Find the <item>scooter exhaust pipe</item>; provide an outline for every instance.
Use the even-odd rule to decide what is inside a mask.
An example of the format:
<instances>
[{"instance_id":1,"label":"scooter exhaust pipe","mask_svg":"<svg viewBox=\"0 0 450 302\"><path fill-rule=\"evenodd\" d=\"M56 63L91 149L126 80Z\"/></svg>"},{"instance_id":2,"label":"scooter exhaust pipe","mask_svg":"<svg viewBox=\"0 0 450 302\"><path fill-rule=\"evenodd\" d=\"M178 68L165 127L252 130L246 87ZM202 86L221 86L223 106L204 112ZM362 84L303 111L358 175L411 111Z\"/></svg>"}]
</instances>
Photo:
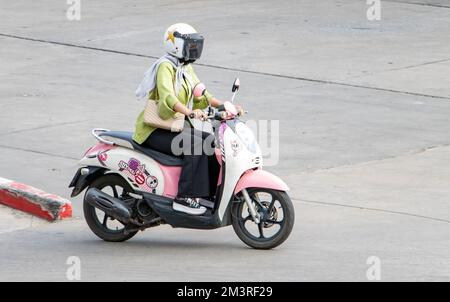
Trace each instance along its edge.
<instances>
[{"instance_id":1,"label":"scooter exhaust pipe","mask_svg":"<svg viewBox=\"0 0 450 302\"><path fill-rule=\"evenodd\" d=\"M88 203L94 207L104 212L111 217L116 219L122 222L126 223L130 222L131 218L131 212L121 200L117 198L111 196L95 188L90 188L87 192L85 198Z\"/></svg>"}]
</instances>

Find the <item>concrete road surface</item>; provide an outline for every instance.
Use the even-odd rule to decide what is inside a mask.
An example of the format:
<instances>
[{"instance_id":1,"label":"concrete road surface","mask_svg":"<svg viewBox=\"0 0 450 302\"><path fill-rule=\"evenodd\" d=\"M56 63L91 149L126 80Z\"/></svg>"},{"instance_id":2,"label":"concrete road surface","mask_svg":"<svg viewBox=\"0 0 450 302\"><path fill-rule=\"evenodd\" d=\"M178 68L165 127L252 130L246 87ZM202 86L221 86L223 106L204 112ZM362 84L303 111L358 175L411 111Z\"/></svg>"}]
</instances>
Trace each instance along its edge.
<instances>
[{"instance_id":1,"label":"concrete road surface","mask_svg":"<svg viewBox=\"0 0 450 302\"><path fill-rule=\"evenodd\" d=\"M225 281L367 281L368 259L380 259L381 281L450 281L450 104L450 4L444 0L381 1L381 21L368 21L366 0L315 0L240 1L81 1L81 21L68 21L66 1L0 1L0 175L69 198L68 184L76 170L77 161L86 149L95 142L88 131L95 127L132 131L135 119L144 104L135 100L133 93L144 72L156 58L162 55L162 33L172 22L192 23L206 38L204 53L195 68L199 76L213 94L222 99L229 99L231 83L237 75L242 81L237 101L250 111L248 119L279 120L279 163L265 168L287 181L296 211L296 224L288 242L271 251L253 251L239 241L231 228L208 231L173 229L167 226L147 230L121 245L103 242L90 232L82 216L81 197L73 198L74 219L48 224L0 206L0 280L66 280L67 258L76 255L81 261L81 280Z\"/></svg>"}]
</instances>

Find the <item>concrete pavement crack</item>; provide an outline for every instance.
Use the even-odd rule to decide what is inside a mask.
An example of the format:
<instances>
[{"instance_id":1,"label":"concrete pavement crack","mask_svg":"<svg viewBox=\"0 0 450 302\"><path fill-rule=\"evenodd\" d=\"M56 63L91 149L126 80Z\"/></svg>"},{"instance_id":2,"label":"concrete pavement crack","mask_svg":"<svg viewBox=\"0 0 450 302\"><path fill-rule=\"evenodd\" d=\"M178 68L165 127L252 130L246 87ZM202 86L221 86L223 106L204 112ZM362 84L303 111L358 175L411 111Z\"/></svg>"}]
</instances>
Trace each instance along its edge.
<instances>
[{"instance_id":1,"label":"concrete pavement crack","mask_svg":"<svg viewBox=\"0 0 450 302\"><path fill-rule=\"evenodd\" d=\"M377 208L373 208L360 206L348 205L336 203L319 201L302 199L294 197L291 197L292 200L296 200L301 202L318 204L323 205L332 206L336 206L350 208L365 210L372 211L381 212L400 215L430 220L441 222L450 223L450 220L438 218L422 215L411 213L406 212L389 210Z\"/></svg>"},{"instance_id":2,"label":"concrete pavement crack","mask_svg":"<svg viewBox=\"0 0 450 302\"><path fill-rule=\"evenodd\" d=\"M82 123L87 121L89 120L78 120L80 121L64 122L47 125L44 125L31 128L21 129L3 133L0 133L0 137L3 136L31 131L45 129L49 128L62 126L75 124Z\"/></svg>"},{"instance_id":3,"label":"concrete pavement crack","mask_svg":"<svg viewBox=\"0 0 450 302\"><path fill-rule=\"evenodd\" d=\"M426 62L396 68L381 70L379 71L362 74L357 75L346 78L346 80L353 79L359 79L368 77L385 73L387 72L404 70L428 65L436 64L445 62L450 61L449 57L448 59L442 59Z\"/></svg>"},{"instance_id":4,"label":"concrete pavement crack","mask_svg":"<svg viewBox=\"0 0 450 302\"><path fill-rule=\"evenodd\" d=\"M449 147L450 145L450 144L442 144L440 145L434 145L422 148L418 150L412 152L404 155L415 155L427 152L427 151L442 147Z\"/></svg>"},{"instance_id":5,"label":"concrete pavement crack","mask_svg":"<svg viewBox=\"0 0 450 302\"><path fill-rule=\"evenodd\" d=\"M446 58L448 59L443 59L432 61L407 66L390 69L386 70L387 71L395 71L407 69L423 66L434 64L441 63L445 62L450 61L450 59Z\"/></svg>"},{"instance_id":6,"label":"concrete pavement crack","mask_svg":"<svg viewBox=\"0 0 450 302\"><path fill-rule=\"evenodd\" d=\"M371 164L384 161L389 160L395 159L407 156L417 155L438 148L445 147L449 147L450 144L441 144L437 145L434 145L414 150L408 151L405 153L394 155L386 156L381 158L364 161L353 163L334 166L325 167L316 169L306 170L302 173L319 173L323 171L327 171L335 169L342 168L352 167Z\"/></svg>"},{"instance_id":7,"label":"concrete pavement crack","mask_svg":"<svg viewBox=\"0 0 450 302\"><path fill-rule=\"evenodd\" d=\"M38 42L63 46L92 50L105 52L132 56L149 58L158 59L158 57L149 55L146 55L115 50L88 46L62 42L47 40L20 36L1 33L0 32L0 36L17 39L29 41Z\"/></svg>"},{"instance_id":8,"label":"concrete pavement crack","mask_svg":"<svg viewBox=\"0 0 450 302\"><path fill-rule=\"evenodd\" d=\"M426 6L440 8L450 8L450 6L446 5L439 4L425 3L409 2L405 1L391 0L384 0L387 2L396 3L412 5Z\"/></svg>"},{"instance_id":9,"label":"concrete pavement crack","mask_svg":"<svg viewBox=\"0 0 450 302\"><path fill-rule=\"evenodd\" d=\"M423 97L429 98L450 100L450 97L441 96L418 93L406 91L377 87L347 83L342 82L325 80L294 76L285 75L273 73L248 70L238 68L228 67L210 64L195 63L199 66L218 69L245 73L257 75L268 76L279 78L303 81L315 83L335 85L349 87L380 91ZM10 34L0 33L0 36L10 38L23 40L64 46L111 53L155 59L159 58L156 56L146 55L135 53L110 49L95 47L74 44L49 40L39 39L15 35Z\"/></svg>"},{"instance_id":10,"label":"concrete pavement crack","mask_svg":"<svg viewBox=\"0 0 450 302\"><path fill-rule=\"evenodd\" d=\"M53 157L57 157L66 159L79 160L79 158L76 158L68 156L51 153L47 152L34 150L25 148L16 147L4 145L0 145L0 148L8 149L13 150L21 151L25 152L29 152L37 154L45 155Z\"/></svg>"}]
</instances>

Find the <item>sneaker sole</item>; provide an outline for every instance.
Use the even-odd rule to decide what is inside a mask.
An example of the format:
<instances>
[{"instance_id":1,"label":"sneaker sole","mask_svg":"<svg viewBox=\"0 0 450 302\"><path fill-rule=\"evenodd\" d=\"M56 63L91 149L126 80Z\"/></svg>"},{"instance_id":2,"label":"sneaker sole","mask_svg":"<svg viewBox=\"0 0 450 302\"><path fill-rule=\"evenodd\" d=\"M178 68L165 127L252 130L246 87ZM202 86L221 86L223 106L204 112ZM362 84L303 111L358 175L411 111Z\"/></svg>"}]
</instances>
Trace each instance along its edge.
<instances>
[{"instance_id":1,"label":"sneaker sole","mask_svg":"<svg viewBox=\"0 0 450 302\"><path fill-rule=\"evenodd\" d=\"M203 206L197 209L192 208L181 205L175 202L173 204L173 209L176 211L182 212L193 215L200 215L205 213L206 212L206 208L204 207Z\"/></svg>"}]
</instances>

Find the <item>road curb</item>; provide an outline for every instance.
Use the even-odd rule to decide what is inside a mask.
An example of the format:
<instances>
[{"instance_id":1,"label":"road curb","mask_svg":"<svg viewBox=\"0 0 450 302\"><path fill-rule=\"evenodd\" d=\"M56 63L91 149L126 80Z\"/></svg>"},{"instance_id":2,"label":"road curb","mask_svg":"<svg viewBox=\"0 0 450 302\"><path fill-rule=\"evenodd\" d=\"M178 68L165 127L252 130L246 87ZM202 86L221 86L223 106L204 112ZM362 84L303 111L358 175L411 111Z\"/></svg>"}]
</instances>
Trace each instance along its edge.
<instances>
[{"instance_id":1,"label":"road curb","mask_svg":"<svg viewBox=\"0 0 450 302\"><path fill-rule=\"evenodd\" d=\"M49 221L53 221L72 217L72 207L71 202L57 195L48 193L36 188L20 183L0 177L0 203L7 206L23 211L35 216L45 219Z\"/></svg>"}]
</instances>

